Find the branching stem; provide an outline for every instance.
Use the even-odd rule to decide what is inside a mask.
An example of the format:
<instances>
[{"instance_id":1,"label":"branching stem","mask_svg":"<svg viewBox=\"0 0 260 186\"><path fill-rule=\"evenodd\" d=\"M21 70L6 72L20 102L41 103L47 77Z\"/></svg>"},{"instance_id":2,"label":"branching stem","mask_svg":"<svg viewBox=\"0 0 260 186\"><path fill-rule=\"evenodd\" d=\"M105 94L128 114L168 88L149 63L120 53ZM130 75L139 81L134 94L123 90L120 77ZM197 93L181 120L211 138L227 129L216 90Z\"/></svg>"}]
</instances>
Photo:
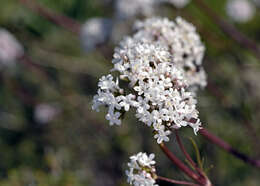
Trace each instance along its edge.
<instances>
[{"instance_id":1,"label":"branching stem","mask_svg":"<svg viewBox=\"0 0 260 186\"><path fill-rule=\"evenodd\" d=\"M204 177L198 175L190 169L180 160L171 152L170 151L164 144L164 143L159 144L159 145L161 149L172 162L188 176L192 179L198 183L203 186L206 186L211 185L209 181Z\"/></svg>"},{"instance_id":2,"label":"branching stem","mask_svg":"<svg viewBox=\"0 0 260 186\"><path fill-rule=\"evenodd\" d=\"M39 4L34 0L19 0L22 4L29 8L33 11L39 15L56 24L57 25L62 27L69 31L77 34L77 35L79 34L81 25L76 21L64 15L59 14Z\"/></svg>"},{"instance_id":3,"label":"branching stem","mask_svg":"<svg viewBox=\"0 0 260 186\"><path fill-rule=\"evenodd\" d=\"M201 135L211 142L215 144L226 151L227 152L238 158L242 160L246 163L250 164L258 168L260 168L260 160L256 159L253 159L242 153L233 148L233 147L226 142L208 131L209 130L204 129L200 129L199 132Z\"/></svg>"},{"instance_id":4,"label":"branching stem","mask_svg":"<svg viewBox=\"0 0 260 186\"><path fill-rule=\"evenodd\" d=\"M193 183L185 181L174 180L172 179L166 178L161 176L157 176L157 179L163 181L170 183L183 185L198 186L200 185Z\"/></svg>"},{"instance_id":5,"label":"branching stem","mask_svg":"<svg viewBox=\"0 0 260 186\"><path fill-rule=\"evenodd\" d=\"M197 5L197 7L203 11L207 16L211 18L212 22L213 20L215 24L218 25L221 30L240 45L245 48L251 51L254 56L259 59L260 59L260 49L257 43L251 39L249 38L238 30L234 26L223 19L212 9L202 0L196 0L192 1Z\"/></svg>"}]
</instances>

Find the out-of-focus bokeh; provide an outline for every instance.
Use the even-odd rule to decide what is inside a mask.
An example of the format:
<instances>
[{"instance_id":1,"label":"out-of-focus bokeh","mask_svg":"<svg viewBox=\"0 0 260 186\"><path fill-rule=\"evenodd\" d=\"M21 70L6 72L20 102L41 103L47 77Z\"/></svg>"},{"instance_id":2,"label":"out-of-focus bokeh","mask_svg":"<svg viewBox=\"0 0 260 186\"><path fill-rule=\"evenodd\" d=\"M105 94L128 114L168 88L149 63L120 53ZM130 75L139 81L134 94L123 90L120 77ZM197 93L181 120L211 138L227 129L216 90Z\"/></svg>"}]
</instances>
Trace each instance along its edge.
<instances>
[{"instance_id":1,"label":"out-of-focus bokeh","mask_svg":"<svg viewBox=\"0 0 260 186\"><path fill-rule=\"evenodd\" d=\"M180 15L196 26L206 47L206 54L203 62L208 78L208 86L198 94L198 108L203 126L232 145L237 149L251 157L260 158L260 62L251 51L233 41L218 26L194 1L161 0L165 2L142 0L1 0L0 7L0 186L123 186L127 185L125 173L129 156L140 151L156 154L157 170L160 175L181 180L186 178L178 169L174 167L161 151L153 138L152 131L136 120L133 112L127 115L120 127L108 125L104 112L97 113L91 110L92 98L96 92L98 79L103 75L108 74L112 66L111 62L114 48L123 37L132 33L132 25L135 20L155 16L165 16L172 19ZM196 153L188 138L192 137L197 143L209 177L215 186L260 186L260 170L237 159L207 141L199 135L195 136L191 129L184 128L179 131L185 145L194 159ZM219 16L260 45L260 1L256 0L204 0ZM167 145L179 158L184 159L173 136ZM49 17L56 17L56 22Z\"/></svg>"}]
</instances>

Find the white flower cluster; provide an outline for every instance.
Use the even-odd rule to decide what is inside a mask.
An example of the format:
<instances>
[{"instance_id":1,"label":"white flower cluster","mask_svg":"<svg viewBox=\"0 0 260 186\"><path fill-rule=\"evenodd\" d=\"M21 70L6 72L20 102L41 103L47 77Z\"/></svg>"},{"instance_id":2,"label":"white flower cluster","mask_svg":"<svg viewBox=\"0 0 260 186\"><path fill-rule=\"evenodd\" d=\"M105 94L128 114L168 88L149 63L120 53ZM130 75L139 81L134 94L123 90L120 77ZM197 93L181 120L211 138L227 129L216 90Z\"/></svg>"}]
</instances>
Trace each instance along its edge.
<instances>
[{"instance_id":1,"label":"white flower cluster","mask_svg":"<svg viewBox=\"0 0 260 186\"><path fill-rule=\"evenodd\" d=\"M110 121L110 125L116 124L118 125L122 124L120 118L124 112L128 111L131 107L136 108L136 117L148 126L153 128L158 144L169 141L168 135L170 135L173 128L177 129L183 126L188 126L192 127L195 133L199 130L201 125L196 108L196 99L194 99L194 93L186 90L188 88L186 73L183 69L181 63L190 63L184 61L190 59L189 57L176 58L174 52L170 53L168 45L162 44L162 42L149 40L144 37L137 38L138 32L132 37L128 37L121 42L119 47L115 49L114 57L113 61L114 65L113 71L118 71L120 74L120 79L128 81L131 94L126 94L126 91L120 88L118 80L114 81L112 75L104 76L100 79L99 84L98 94L94 96L93 105L93 109L98 111L99 105L104 105L108 106L108 113L105 118ZM200 59L192 51L191 54L195 56L193 60L198 60L192 64L200 63ZM139 29L143 33L146 29ZM174 25L173 21L168 23ZM184 44L179 47L185 46ZM178 47L172 46L177 49Z\"/></svg>"},{"instance_id":2,"label":"white flower cluster","mask_svg":"<svg viewBox=\"0 0 260 186\"><path fill-rule=\"evenodd\" d=\"M12 65L17 58L22 56L24 52L24 50L20 43L17 40L11 33L4 29L1 29L0 27L0 63L4 64L5 65Z\"/></svg>"},{"instance_id":3,"label":"white flower cluster","mask_svg":"<svg viewBox=\"0 0 260 186\"><path fill-rule=\"evenodd\" d=\"M170 54L173 59L173 62L177 64L180 68L184 70L184 75L188 85L190 89L198 90L198 87L203 88L207 85L206 74L202 65L202 60L205 52L205 48L200 39L200 36L198 35L194 26L183 19L179 17L176 18L176 23L166 18L151 18L144 21L137 21L134 27L138 32L132 37L135 39L141 40L147 43L156 43L160 45L165 47Z\"/></svg>"},{"instance_id":4,"label":"white flower cluster","mask_svg":"<svg viewBox=\"0 0 260 186\"><path fill-rule=\"evenodd\" d=\"M228 0L226 7L226 9L228 16L232 19L237 22L244 23L248 21L253 18L253 17L255 13L255 8L253 4L248 0Z\"/></svg>"},{"instance_id":5,"label":"white flower cluster","mask_svg":"<svg viewBox=\"0 0 260 186\"><path fill-rule=\"evenodd\" d=\"M155 181L155 173L156 171L154 166L156 162L153 160L155 156L154 154L150 154L149 156L145 153L139 152L139 153L130 157L130 161L128 164L129 170L126 171L126 174L128 178L127 181L129 183L132 185L137 186L158 186Z\"/></svg>"}]
</instances>

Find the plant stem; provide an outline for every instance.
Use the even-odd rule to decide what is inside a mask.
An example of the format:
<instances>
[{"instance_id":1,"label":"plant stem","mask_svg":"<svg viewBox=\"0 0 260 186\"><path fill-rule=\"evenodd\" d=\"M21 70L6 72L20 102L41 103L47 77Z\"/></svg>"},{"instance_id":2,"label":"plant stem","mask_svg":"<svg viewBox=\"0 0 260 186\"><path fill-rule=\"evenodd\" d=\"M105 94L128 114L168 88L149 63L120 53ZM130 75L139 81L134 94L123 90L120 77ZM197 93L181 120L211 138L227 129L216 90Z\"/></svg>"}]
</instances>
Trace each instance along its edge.
<instances>
[{"instance_id":1,"label":"plant stem","mask_svg":"<svg viewBox=\"0 0 260 186\"><path fill-rule=\"evenodd\" d=\"M198 186L200 185L192 183L191 182L181 181L171 179L160 176L157 176L157 179L163 181L170 183L183 185Z\"/></svg>"},{"instance_id":2,"label":"plant stem","mask_svg":"<svg viewBox=\"0 0 260 186\"><path fill-rule=\"evenodd\" d=\"M165 143L163 143L159 144L159 145L161 149L166 155L177 167L181 169L184 173L195 181L199 183L199 184L204 186L207 185L207 179L206 181L205 177L202 177L198 175L191 170L181 161L172 153L169 150L164 144Z\"/></svg>"},{"instance_id":3,"label":"plant stem","mask_svg":"<svg viewBox=\"0 0 260 186\"><path fill-rule=\"evenodd\" d=\"M81 25L76 21L66 16L62 15L61 15L49 9L38 4L37 3L35 0L19 0L22 4L29 8L36 13L50 21L68 30L73 33L79 34Z\"/></svg>"},{"instance_id":4,"label":"plant stem","mask_svg":"<svg viewBox=\"0 0 260 186\"><path fill-rule=\"evenodd\" d=\"M180 138L177 130L175 130L176 139L178 144L184 155L191 164L202 177L204 175L201 169L199 168L198 167L194 161L192 159L186 150L183 144L182 143L181 139Z\"/></svg>"},{"instance_id":5,"label":"plant stem","mask_svg":"<svg viewBox=\"0 0 260 186\"><path fill-rule=\"evenodd\" d=\"M196 4L199 9L200 9L209 17L214 21L216 25L218 25L221 30L240 45L245 48L246 48L252 52L256 58L260 59L260 48L259 48L257 43L249 38L238 30L231 24L230 24L219 16L218 16L216 12L212 9L202 0L194 0L193 2Z\"/></svg>"},{"instance_id":6,"label":"plant stem","mask_svg":"<svg viewBox=\"0 0 260 186\"><path fill-rule=\"evenodd\" d=\"M259 145L258 143L260 140L258 136L254 127L247 118L243 116L243 120L244 120L242 124L245 126L247 131L248 131L248 135L251 139L253 145L256 149L257 153L255 154L259 154L258 145ZM228 100L224 93L215 85L210 81L209 80L207 87L208 91L217 98L227 107L229 104L227 100Z\"/></svg>"},{"instance_id":7,"label":"plant stem","mask_svg":"<svg viewBox=\"0 0 260 186\"><path fill-rule=\"evenodd\" d=\"M200 129L199 132L201 135L210 141L226 151L236 157L242 160L246 163L250 164L258 168L260 168L260 160L256 160L251 158L244 154L236 150L230 145L226 142L208 131L209 130L204 129Z\"/></svg>"}]
</instances>

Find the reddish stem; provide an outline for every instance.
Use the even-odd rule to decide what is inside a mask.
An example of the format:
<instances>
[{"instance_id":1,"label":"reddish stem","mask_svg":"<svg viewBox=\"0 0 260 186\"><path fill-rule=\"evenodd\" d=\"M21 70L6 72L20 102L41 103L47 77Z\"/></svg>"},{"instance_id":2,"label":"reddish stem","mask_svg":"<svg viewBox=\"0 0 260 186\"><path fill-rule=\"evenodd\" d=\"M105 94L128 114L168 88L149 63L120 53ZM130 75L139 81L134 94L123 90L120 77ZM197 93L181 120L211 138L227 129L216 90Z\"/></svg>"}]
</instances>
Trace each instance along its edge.
<instances>
[{"instance_id":1,"label":"reddish stem","mask_svg":"<svg viewBox=\"0 0 260 186\"><path fill-rule=\"evenodd\" d=\"M257 148L259 144L258 143L260 140L258 136L254 127L247 118L244 118L244 120L243 124L246 128L249 134L249 136L251 139L253 145ZM212 83L210 81L207 86L208 90L211 94L215 96L226 105L228 105L228 102L226 97L220 89ZM256 153L259 154L259 153L260 152Z\"/></svg>"},{"instance_id":2,"label":"reddish stem","mask_svg":"<svg viewBox=\"0 0 260 186\"><path fill-rule=\"evenodd\" d=\"M174 164L184 172L184 173L195 181L204 186L205 185L207 185L207 179L206 181L205 177L201 177L199 176L191 170L181 161L172 153L169 150L162 142L160 145L159 143L159 145L161 149Z\"/></svg>"},{"instance_id":3,"label":"reddish stem","mask_svg":"<svg viewBox=\"0 0 260 186\"><path fill-rule=\"evenodd\" d=\"M234 156L242 160L246 163L250 164L258 168L260 168L260 160L256 160L251 158L244 154L236 150L230 145L226 142L208 131L209 130L204 129L200 129L199 132L201 135L210 141Z\"/></svg>"},{"instance_id":4,"label":"reddish stem","mask_svg":"<svg viewBox=\"0 0 260 186\"><path fill-rule=\"evenodd\" d=\"M160 176L157 176L157 179L163 181L175 184L185 185L196 186L200 186L198 184L190 183L192 182L180 181L171 179Z\"/></svg>"},{"instance_id":5,"label":"reddish stem","mask_svg":"<svg viewBox=\"0 0 260 186\"><path fill-rule=\"evenodd\" d=\"M27 7L29 8L36 13L54 23L74 33L79 34L81 25L76 21L70 18L63 15L61 15L49 9L38 4L37 3L36 1L32 0L18 0Z\"/></svg>"},{"instance_id":6,"label":"reddish stem","mask_svg":"<svg viewBox=\"0 0 260 186\"><path fill-rule=\"evenodd\" d=\"M191 164L202 177L204 175L201 169L199 168L198 167L194 161L192 159L186 150L183 144L182 143L182 142L178 134L178 132L179 131L175 130L176 139L178 144L184 155Z\"/></svg>"},{"instance_id":7,"label":"reddish stem","mask_svg":"<svg viewBox=\"0 0 260 186\"><path fill-rule=\"evenodd\" d=\"M200 9L204 11L208 17L210 17L219 27L219 28L231 38L239 44L245 48L249 49L259 60L260 58L260 48L259 48L257 43L256 43L238 30L231 24L230 24L219 16L218 16L216 12L212 9L202 0L194 0L194 1Z\"/></svg>"}]
</instances>

